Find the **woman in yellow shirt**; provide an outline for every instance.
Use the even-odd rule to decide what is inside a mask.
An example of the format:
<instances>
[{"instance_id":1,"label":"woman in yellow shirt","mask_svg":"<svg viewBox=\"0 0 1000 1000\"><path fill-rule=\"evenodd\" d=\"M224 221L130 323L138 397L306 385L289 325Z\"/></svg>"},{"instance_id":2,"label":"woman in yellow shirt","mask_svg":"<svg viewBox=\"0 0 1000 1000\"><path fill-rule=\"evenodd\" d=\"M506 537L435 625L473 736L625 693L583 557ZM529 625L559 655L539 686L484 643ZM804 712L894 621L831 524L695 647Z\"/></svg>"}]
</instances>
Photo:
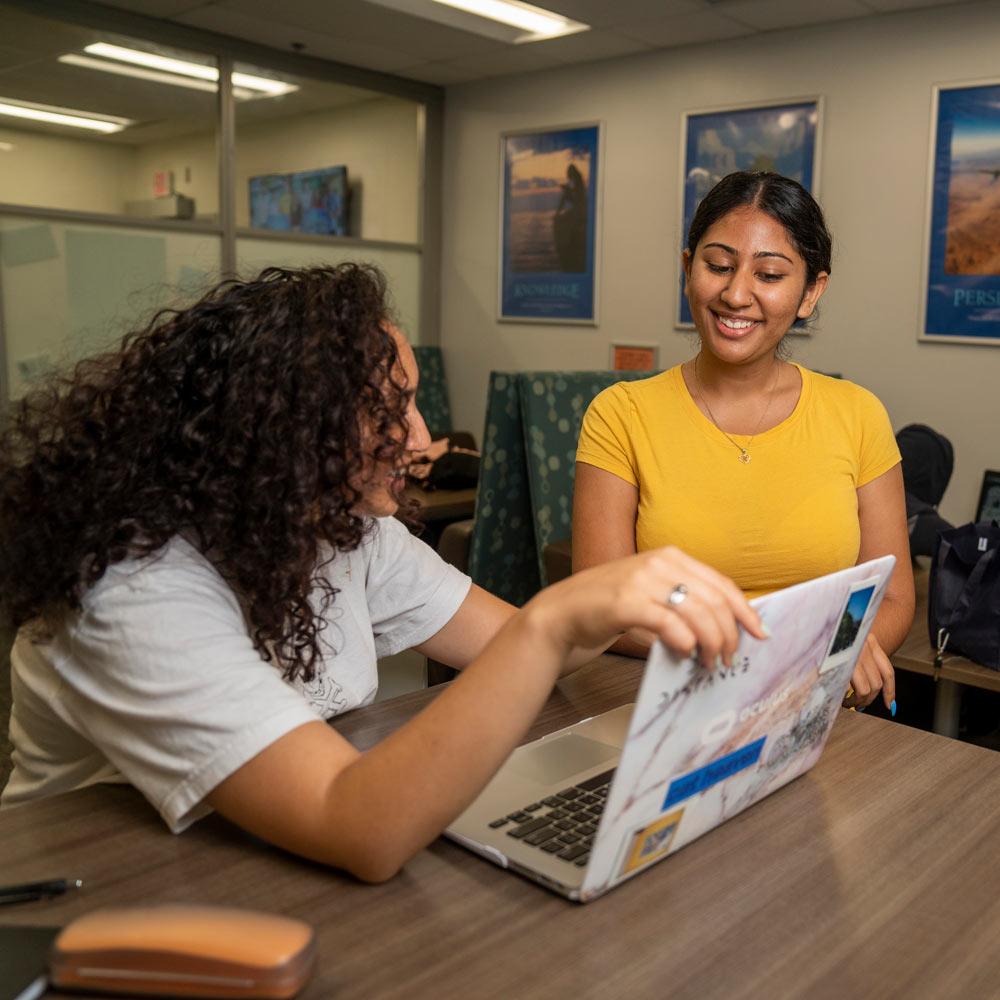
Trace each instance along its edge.
<instances>
[{"instance_id":1,"label":"woman in yellow shirt","mask_svg":"<svg viewBox=\"0 0 1000 1000\"><path fill-rule=\"evenodd\" d=\"M898 557L893 578L853 677L847 705L867 706L881 690L886 704L895 715L894 675L888 657L900 644L912 623L914 602L899 451L884 407L870 392L849 382L820 375L781 359L779 346L795 320L810 317L829 280L832 243L819 206L800 184L776 174L739 172L726 177L705 197L694 217L683 256L688 298L701 343L697 356L651 379L617 384L596 397L584 420L577 455L573 534L574 570L637 552L672 544L726 574L752 597L889 553ZM617 643L616 650L643 656L650 640L633 631Z\"/></svg>"}]
</instances>

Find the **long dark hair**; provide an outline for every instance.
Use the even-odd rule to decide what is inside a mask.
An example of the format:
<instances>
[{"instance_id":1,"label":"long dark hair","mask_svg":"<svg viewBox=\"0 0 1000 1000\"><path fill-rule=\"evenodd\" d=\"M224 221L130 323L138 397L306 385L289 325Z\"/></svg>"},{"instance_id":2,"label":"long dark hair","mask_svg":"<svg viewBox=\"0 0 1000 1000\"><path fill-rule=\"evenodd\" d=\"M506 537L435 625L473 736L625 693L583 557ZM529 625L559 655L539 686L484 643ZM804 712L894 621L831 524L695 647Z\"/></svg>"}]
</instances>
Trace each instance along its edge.
<instances>
[{"instance_id":1,"label":"long dark hair","mask_svg":"<svg viewBox=\"0 0 1000 1000\"><path fill-rule=\"evenodd\" d=\"M371 266L344 264L298 270L268 268L251 281L222 281L189 309L160 311L143 330L127 335L118 350L79 362L71 372L52 377L15 404L0 438L0 609L9 626L46 622L66 608L79 608L81 597L115 562L152 553L182 531L209 556L243 601L254 643L265 659L275 658L287 677L313 678L323 622L308 600L315 588L322 590L322 612L337 592L319 573L324 557L359 546L368 522L353 510L362 495L358 486L374 462L398 461L406 439L406 401L397 348L388 327L384 277Z\"/></svg>"},{"instance_id":2,"label":"long dark hair","mask_svg":"<svg viewBox=\"0 0 1000 1000\"><path fill-rule=\"evenodd\" d=\"M693 255L705 232L717 221L735 209L751 205L765 212L781 224L806 265L806 287L811 286L821 272L832 273L832 241L821 208L809 192L796 181L773 172L737 171L724 176L708 193L697 208L688 233L687 249Z\"/></svg>"}]
</instances>

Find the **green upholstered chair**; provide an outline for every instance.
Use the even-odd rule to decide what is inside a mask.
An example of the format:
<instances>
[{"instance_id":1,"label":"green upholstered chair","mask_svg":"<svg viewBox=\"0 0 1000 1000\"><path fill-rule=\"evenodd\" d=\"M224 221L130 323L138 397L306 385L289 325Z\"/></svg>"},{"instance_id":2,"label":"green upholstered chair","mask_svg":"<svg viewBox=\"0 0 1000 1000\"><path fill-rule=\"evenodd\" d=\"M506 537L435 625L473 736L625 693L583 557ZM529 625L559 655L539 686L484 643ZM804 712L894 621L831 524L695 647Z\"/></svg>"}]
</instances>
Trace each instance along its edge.
<instances>
[{"instance_id":1,"label":"green upholstered chair","mask_svg":"<svg viewBox=\"0 0 1000 1000\"><path fill-rule=\"evenodd\" d=\"M517 373L492 372L489 380L486 417L474 522L469 548L469 574L477 585L519 607L540 589L524 444Z\"/></svg>"},{"instance_id":2,"label":"green upholstered chair","mask_svg":"<svg viewBox=\"0 0 1000 1000\"><path fill-rule=\"evenodd\" d=\"M418 346L412 347L420 374L416 400L419 409L433 438L438 439L453 430L446 376L441 348L437 346Z\"/></svg>"},{"instance_id":3,"label":"green upholstered chair","mask_svg":"<svg viewBox=\"0 0 1000 1000\"><path fill-rule=\"evenodd\" d=\"M596 371L588 372L492 372L489 383L486 422L475 518L470 537L468 573L477 584L515 605L525 604L545 583L544 549L549 542L570 537L576 447L583 416L595 395L618 381L649 377L650 373Z\"/></svg>"},{"instance_id":4,"label":"green upholstered chair","mask_svg":"<svg viewBox=\"0 0 1000 1000\"><path fill-rule=\"evenodd\" d=\"M571 532L576 449L584 414L595 396L617 382L648 378L656 373L623 371L580 371L576 372L526 372L519 375L519 391L526 446L527 468L533 522L532 526L539 577L542 587L553 580L548 580L544 552L549 543L570 538Z\"/></svg>"}]
</instances>

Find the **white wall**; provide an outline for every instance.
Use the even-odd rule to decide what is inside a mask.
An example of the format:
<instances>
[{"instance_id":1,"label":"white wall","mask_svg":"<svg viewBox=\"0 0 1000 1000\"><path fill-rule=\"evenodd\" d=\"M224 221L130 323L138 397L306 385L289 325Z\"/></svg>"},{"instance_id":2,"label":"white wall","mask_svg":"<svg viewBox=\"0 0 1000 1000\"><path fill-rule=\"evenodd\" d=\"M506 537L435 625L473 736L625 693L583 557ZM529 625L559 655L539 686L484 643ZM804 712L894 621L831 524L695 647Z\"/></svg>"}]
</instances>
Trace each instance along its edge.
<instances>
[{"instance_id":1,"label":"white wall","mask_svg":"<svg viewBox=\"0 0 1000 1000\"><path fill-rule=\"evenodd\" d=\"M0 127L0 142L11 147L0 151L0 202L72 210L114 213L122 213L124 200L129 197L136 155L134 147L87 138L77 138L19 129Z\"/></svg>"},{"instance_id":2,"label":"white wall","mask_svg":"<svg viewBox=\"0 0 1000 1000\"><path fill-rule=\"evenodd\" d=\"M672 328L677 306L676 255L681 242L678 201L681 112L753 101L823 95L825 103L820 169L820 197L836 242L833 276L815 333L794 342L794 358L815 369L840 372L880 395L897 429L908 422L929 423L955 444L957 469L941 510L957 523L973 515L983 468L1000 468L1000 348L917 343L932 84L1000 76L1000 4L988 2L839 23L449 88L446 103L441 331L456 425L482 433L487 376L491 369L607 368L610 341L657 342L664 368L692 355L692 336ZM596 120L605 122L603 253L600 327L524 325L496 322L499 168L498 135L504 130Z\"/></svg>"}]
</instances>

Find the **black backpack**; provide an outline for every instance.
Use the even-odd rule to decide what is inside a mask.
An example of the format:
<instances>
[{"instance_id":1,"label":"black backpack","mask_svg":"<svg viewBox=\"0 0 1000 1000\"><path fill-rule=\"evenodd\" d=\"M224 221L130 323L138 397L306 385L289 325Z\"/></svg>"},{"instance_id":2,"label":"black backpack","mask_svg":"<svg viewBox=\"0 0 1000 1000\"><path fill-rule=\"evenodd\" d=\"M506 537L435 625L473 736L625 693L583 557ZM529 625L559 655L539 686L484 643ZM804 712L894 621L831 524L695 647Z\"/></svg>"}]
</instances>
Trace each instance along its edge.
<instances>
[{"instance_id":1,"label":"black backpack","mask_svg":"<svg viewBox=\"0 0 1000 1000\"><path fill-rule=\"evenodd\" d=\"M953 526L938 515L937 509L952 475L954 464L953 448L949 440L926 425L912 424L902 428L895 437L902 456L902 468L911 553L913 557L920 555L933 556L936 550L938 534Z\"/></svg>"}]
</instances>

